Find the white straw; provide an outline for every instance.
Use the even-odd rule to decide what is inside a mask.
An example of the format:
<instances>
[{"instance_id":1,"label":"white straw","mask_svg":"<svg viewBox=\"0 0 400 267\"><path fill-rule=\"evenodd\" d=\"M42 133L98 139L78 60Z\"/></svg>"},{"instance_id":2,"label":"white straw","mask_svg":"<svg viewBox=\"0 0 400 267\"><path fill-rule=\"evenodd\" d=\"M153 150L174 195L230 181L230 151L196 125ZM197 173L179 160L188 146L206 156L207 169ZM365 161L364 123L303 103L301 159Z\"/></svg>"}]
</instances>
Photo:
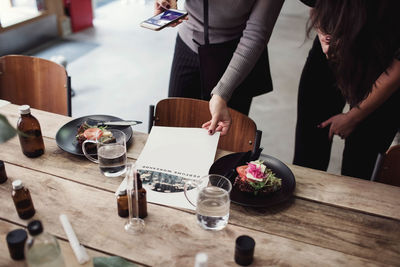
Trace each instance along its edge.
<instances>
[{"instance_id":1,"label":"white straw","mask_svg":"<svg viewBox=\"0 0 400 267\"><path fill-rule=\"evenodd\" d=\"M90 259L85 249L79 242L66 215L65 214L61 214L59 218L69 241L71 247L77 259L80 264L83 264L89 261Z\"/></svg>"}]
</instances>

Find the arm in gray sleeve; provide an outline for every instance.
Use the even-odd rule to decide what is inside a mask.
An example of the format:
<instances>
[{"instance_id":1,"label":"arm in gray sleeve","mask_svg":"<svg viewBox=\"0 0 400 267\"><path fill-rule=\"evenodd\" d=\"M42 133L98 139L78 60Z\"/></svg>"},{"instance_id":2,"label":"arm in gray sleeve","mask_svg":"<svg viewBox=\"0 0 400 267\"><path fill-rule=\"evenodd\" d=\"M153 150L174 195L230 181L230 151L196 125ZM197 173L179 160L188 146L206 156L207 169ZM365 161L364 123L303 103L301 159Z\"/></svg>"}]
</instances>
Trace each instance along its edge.
<instances>
[{"instance_id":1,"label":"arm in gray sleeve","mask_svg":"<svg viewBox=\"0 0 400 267\"><path fill-rule=\"evenodd\" d=\"M269 40L276 21L282 7L284 0L257 0L254 5L239 43L229 64L225 72L218 83L210 93L220 95L224 100L229 101L234 91L247 76L255 65L266 46Z\"/></svg>"}]
</instances>

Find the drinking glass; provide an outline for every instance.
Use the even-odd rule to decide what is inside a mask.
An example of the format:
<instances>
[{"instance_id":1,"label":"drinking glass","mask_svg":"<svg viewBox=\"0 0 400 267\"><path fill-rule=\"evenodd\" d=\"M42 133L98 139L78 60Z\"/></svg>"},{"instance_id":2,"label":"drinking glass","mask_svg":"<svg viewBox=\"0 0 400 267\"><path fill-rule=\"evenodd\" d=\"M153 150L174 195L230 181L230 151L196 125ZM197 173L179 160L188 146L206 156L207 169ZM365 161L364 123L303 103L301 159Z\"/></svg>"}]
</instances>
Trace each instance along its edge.
<instances>
[{"instance_id":1,"label":"drinking glass","mask_svg":"<svg viewBox=\"0 0 400 267\"><path fill-rule=\"evenodd\" d=\"M103 136L96 140L85 140L82 145L82 150L85 156L91 161L99 164L100 171L107 177L114 177L122 175L126 172L126 162L127 158L126 153L126 138L125 134L121 131L116 129L109 129L112 135L111 139L103 137ZM94 158L88 153L87 148L88 143L96 144L97 148L97 159Z\"/></svg>"},{"instance_id":2,"label":"drinking glass","mask_svg":"<svg viewBox=\"0 0 400 267\"><path fill-rule=\"evenodd\" d=\"M190 180L185 183L184 192L187 199L196 209L196 216L198 224L204 229L217 231L222 229L227 225L229 217L230 201L230 192L232 188L231 182L223 176L215 174L209 174L197 180Z\"/></svg>"}]
</instances>

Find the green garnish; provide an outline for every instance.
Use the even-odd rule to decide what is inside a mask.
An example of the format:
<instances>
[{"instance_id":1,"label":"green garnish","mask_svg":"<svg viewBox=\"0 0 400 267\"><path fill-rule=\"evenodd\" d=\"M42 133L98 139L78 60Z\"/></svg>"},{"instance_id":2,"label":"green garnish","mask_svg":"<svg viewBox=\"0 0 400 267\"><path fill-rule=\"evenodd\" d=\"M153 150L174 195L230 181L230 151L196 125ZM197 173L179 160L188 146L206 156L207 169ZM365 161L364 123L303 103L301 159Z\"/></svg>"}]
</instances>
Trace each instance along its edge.
<instances>
[{"instance_id":1,"label":"green garnish","mask_svg":"<svg viewBox=\"0 0 400 267\"><path fill-rule=\"evenodd\" d=\"M254 195L257 195L259 190L263 189L265 187L272 187L274 192L275 191L281 187L281 183L282 181L281 179L276 177L274 173L272 171L268 170L267 174L266 179L265 179L261 181L253 181L247 180L248 184L252 186L254 189Z\"/></svg>"}]
</instances>

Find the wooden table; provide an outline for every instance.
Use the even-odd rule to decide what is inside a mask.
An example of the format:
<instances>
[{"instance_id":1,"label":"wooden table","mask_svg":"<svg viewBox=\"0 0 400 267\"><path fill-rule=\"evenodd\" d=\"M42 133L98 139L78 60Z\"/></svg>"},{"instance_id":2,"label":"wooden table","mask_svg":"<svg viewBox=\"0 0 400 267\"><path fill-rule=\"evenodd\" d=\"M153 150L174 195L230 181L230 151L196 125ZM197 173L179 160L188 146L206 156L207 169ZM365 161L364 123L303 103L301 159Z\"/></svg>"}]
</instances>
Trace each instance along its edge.
<instances>
[{"instance_id":1,"label":"wooden table","mask_svg":"<svg viewBox=\"0 0 400 267\"><path fill-rule=\"evenodd\" d=\"M6 233L12 229L26 227L28 221L19 219L10 195L12 180L21 179L30 190L37 211L33 219L41 219L46 230L60 239L67 266L79 266L70 248L58 217L61 212L67 214L80 241L87 249L91 256L117 255L136 263L147 266L193 266L195 254L202 251L209 255L209 266L234 266L234 242L237 237L244 234L252 236L256 241L254 266L367 266L400 265L400 188L295 166L288 164L296 178L296 188L293 199L283 204L266 209L252 209L232 204L229 224L223 231L213 232L203 230L197 225L193 213L169 207L149 203L145 231L138 235L127 234L123 227L125 220L117 215L115 191L123 178L107 178L100 174L98 166L81 157L70 155L57 147L55 137L57 130L72 118L33 109L33 114L41 123L47 153L38 158L32 159L23 156L17 137L0 145L0 158L5 162L9 180L0 186L0 266L23 266L24 262L16 262L10 259L5 240ZM127 154L132 162L137 158L146 141L147 134L134 132L134 141ZM17 105L8 104L0 108L0 113L6 115L10 122L15 125L18 117ZM218 151L217 158L227 153Z\"/></svg>"}]
</instances>

